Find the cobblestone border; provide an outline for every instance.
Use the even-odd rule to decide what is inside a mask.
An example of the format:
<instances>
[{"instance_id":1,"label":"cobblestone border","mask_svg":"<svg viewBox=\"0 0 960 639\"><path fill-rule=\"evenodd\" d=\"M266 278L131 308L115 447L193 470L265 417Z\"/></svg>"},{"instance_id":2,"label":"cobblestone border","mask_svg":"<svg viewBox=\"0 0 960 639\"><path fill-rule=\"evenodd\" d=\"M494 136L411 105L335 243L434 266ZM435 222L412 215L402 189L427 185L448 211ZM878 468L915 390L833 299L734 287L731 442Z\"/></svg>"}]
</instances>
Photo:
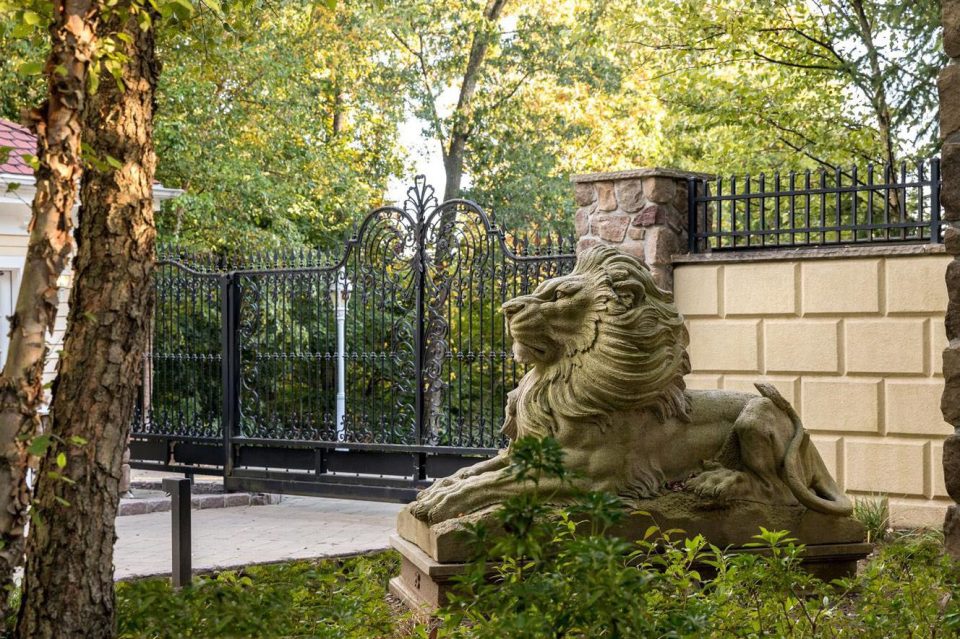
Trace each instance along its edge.
<instances>
[{"instance_id":1,"label":"cobblestone border","mask_svg":"<svg viewBox=\"0 0 960 639\"><path fill-rule=\"evenodd\" d=\"M193 510L250 506L273 505L280 503L281 495L262 493L209 493L203 492L192 496L191 502ZM118 516L128 516L170 511L171 501L169 496L141 499L121 499L118 511ZM135 487L160 490L160 483L134 483Z\"/></svg>"}]
</instances>

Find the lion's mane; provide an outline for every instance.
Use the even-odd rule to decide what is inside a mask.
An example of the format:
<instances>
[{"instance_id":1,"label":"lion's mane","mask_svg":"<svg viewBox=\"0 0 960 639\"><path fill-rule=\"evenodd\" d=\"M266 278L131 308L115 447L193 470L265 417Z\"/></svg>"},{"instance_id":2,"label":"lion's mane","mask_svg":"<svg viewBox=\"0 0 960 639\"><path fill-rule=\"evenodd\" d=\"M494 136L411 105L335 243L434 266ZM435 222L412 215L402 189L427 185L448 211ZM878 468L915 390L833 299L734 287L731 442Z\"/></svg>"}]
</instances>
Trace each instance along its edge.
<instances>
[{"instance_id":1,"label":"lion's mane","mask_svg":"<svg viewBox=\"0 0 960 639\"><path fill-rule=\"evenodd\" d=\"M521 412L530 421L523 430L528 434L543 435L554 432L557 418L580 421L592 421L603 427L609 414L625 411L650 410L661 422L673 417L687 421L690 408L683 378L691 369L686 348L690 340L683 319L673 303L672 294L658 288L648 268L637 259L605 246L596 246L581 253L572 274L585 278L593 295L595 313L590 321L597 321L596 338L590 347L565 355L560 361L541 373L530 389L529 402ZM616 293L625 286L642 292L631 305L623 304Z\"/></svg>"}]
</instances>

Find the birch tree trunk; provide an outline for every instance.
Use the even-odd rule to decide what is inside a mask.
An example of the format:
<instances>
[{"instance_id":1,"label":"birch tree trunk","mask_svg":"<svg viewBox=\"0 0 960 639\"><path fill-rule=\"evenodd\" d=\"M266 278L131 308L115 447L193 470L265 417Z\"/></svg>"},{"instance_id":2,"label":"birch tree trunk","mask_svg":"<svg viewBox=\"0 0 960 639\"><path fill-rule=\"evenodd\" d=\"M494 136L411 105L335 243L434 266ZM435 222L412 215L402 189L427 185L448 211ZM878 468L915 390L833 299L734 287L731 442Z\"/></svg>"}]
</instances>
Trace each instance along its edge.
<instances>
[{"instance_id":1,"label":"birch tree trunk","mask_svg":"<svg viewBox=\"0 0 960 639\"><path fill-rule=\"evenodd\" d=\"M82 437L86 445L65 447L65 466L61 469L54 448L41 461L35 505L41 522L32 526L27 542L27 558L18 636L33 639L64 637L104 638L115 635L113 557L122 460L139 387L153 301L152 274L155 258L155 230L152 206L152 187L155 165L152 122L154 92L159 69L155 59L153 26L141 30L137 19L140 9L136 0L121 0L107 15L104 9L101 33L126 33L126 58L121 74L124 91L109 77L103 78L95 95L90 97L84 118L84 137L99 158L115 157L119 169L101 164L85 171L82 182L75 271L66 336L53 394L51 434L63 442Z\"/></svg>"},{"instance_id":2,"label":"birch tree trunk","mask_svg":"<svg viewBox=\"0 0 960 639\"><path fill-rule=\"evenodd\" d=\"M53 22L50 27L52 46L45 67L49 94L46 102L28 114L30 128L36 135L39 166L36 172L36 194L33 200L29 242L15 310L10 320L11 331L8 350L0 379L0 510L0 618L5 620L14 571L22 562L26 517L31 494L26 479L30 458L28 446L38 431L39 421L37 409L43 398L42 378L46 353L46 333L53 330L58 304L58 280L72 251L72 210L75 204L81 169L81 117L86 95L87 74L94 44L98 7L96 0L56 0L53 7Z\"/></svg>"}]
</instances>

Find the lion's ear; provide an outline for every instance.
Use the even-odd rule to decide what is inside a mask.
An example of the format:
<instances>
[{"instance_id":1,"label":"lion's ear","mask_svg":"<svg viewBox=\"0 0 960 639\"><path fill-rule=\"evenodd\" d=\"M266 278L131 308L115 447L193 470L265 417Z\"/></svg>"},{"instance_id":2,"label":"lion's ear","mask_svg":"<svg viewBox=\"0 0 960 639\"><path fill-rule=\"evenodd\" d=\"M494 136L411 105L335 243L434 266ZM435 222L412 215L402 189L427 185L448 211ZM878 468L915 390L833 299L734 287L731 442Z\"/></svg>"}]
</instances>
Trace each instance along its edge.
<instances>
[{"instance_id":1,"label":"lion's ear","mask_svg":"<svg viewBox=\"0 0 960 639\"><path fill-rule=\"evenodd\" d=\"M636 281L628 280L616 283L612 286L619 301L627 308L632 308L643 302L645 294L642 284Z\"/></svg>"}]
</instances>

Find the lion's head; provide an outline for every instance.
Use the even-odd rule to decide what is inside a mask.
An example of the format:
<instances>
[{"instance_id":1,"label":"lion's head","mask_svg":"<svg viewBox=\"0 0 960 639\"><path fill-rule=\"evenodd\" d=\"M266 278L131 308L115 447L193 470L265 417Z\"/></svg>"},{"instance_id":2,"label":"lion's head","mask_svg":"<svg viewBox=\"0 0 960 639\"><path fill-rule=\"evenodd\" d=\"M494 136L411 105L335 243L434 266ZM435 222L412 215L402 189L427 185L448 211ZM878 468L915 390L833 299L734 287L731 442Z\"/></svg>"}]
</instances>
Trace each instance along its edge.
<instances>
[{"instance_id":1,"label":"lion's head","mask_svg":"<svg viewBox=\"0 0 960 639\"><path fill-rule=\"evenodd\" d=\"M541 405L544 420L557 416L573 419L602 418L610 413L628 410L649 409L662 420L672 417L686 418L689 409L683 377L691 369L686 349L689 339L683 320L673 303L671 294L657 288L646 264L606 246L596 246L581 253L573 273L543 282L532 294L515 298L503 305L516 359L534 366L539 376L534 401Z\"/></svg>"}]
</instances>

